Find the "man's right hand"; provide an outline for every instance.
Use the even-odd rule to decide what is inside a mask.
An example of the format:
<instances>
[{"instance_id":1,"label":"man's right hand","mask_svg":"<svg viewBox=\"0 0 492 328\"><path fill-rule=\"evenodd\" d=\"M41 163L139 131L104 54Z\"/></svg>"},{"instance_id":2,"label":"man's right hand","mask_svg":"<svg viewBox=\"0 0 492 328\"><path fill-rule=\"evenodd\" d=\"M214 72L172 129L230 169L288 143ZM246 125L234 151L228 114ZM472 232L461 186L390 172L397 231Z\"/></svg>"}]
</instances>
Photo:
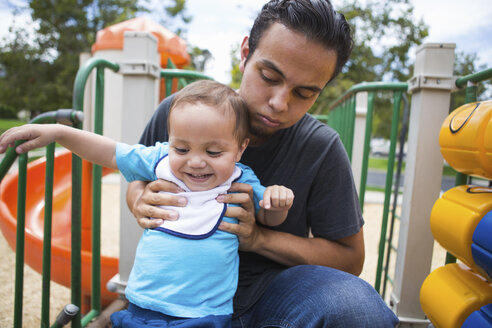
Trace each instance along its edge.
<instances>
[{"instance_id":1,"label":"man's right hand","mask_svg":"<svg viewBox=\"0 0 492 328\"><path fill-rule=\"evenodd\" d=\"M162 191L173 193L183 192L183 190L174 183L164 180L159 179L148 183L140 181L136 181L129 183L126 197L128 207L135 217L139 225L143 228L154 228L160 226L164 220L178 220L178 214L176 211L164 209L158 206L176 206L180 207L185 206L187 201L185 197L177 196L166 193L159 193Z\"/></svg>"}]
</instances>

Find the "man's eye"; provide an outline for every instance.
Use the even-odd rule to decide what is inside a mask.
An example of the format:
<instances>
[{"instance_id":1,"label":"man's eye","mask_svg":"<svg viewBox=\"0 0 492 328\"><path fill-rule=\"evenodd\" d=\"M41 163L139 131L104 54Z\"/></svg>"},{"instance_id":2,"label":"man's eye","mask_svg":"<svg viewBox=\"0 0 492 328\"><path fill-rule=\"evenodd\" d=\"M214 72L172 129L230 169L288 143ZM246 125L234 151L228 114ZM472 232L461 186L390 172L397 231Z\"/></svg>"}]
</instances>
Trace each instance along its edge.
<instances>
[{"instance_id":1,"label":"man's eye","mask_svg":"<svg viewBox=\"0 0 492 328\"><path fill-rule=\"evenodd\" d=\"M179 154L185 154L189 151L186 149L182 148L174 147L175 152Z\"/></svg>"},{"instance_id":2,"label":"man's eye","mask_svg":"<svg viewBox=\"0 0 492 328\"><path fill-rule=\"evenodd\" d=\"M297 97L303 99L307 99L311 98L314 94L312 91L304 89L305 90L296 90L295 93Z\"/></svg>"},{"instance_id":3,"label":"man's eye","mask_svg":"<svg viewBox=\"0 0 492 328\"><path fill-rule=\"evenodd\" d=\"M208 150L206 151L209 156L216 157L222 154L222 152L220 151L210 151Z\"/></svg>"},{"instance_id":4,"label":"man's eye","mask_svg":"<svg viewBox=\"0 0 492 328\"><path fill-rule=\"evenodd\" d=\"M262 79L268 83L276 83L277 81L277 80L266 75L262 72L260 72L260 75Z\"/></svg>"},{"instance_id":5,"label":"man's eye","mask_svg":"<svg viewBox=\"0 0 492 328\"><path fill-rule=\"evenodd\" d=\"M296 91L295 93L297 96L298 97L302 99L309 99L311 95L306 92Z\"/></svg>"}]
</instances>

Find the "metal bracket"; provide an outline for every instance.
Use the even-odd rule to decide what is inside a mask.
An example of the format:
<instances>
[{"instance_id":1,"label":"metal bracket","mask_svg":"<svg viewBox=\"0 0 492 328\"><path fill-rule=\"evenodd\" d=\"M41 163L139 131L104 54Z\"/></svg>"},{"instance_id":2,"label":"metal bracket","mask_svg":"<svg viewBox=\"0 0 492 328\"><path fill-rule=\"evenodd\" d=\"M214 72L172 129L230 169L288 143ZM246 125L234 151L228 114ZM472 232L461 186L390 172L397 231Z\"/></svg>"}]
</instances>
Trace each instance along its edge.
<instances>
[{"instance_id":1,"label":"metal bracket","mask_svg":"<svg viewBox=\"0 0 492 328\"><path fill-rule=\"evenodd\" d=\"M111 278L107 283L106 287L109 291L117 293L120 295L124 295L125 290L127 283L127 282L122 281L120 276L121 275L117 274Z\"/></svg>"},{"instance_id":2,"label":"metal bracket","mask_svg":"<svg viewBox=\"0 0 492 328\"><path fill-rule=\"evenodd\" d=\"M398 318L400 322L398 326L398 327L403 328L428 328L431 323L429 319L425 318L424 319L420 318L415 318L399 316L398 313L398 306L400 302L394 293L391 293L389 303L388 305L395 314L397 314Z\"/></svg>"},{"instance_id":3,"label":"metal bracket","mask_svg":"<svg viewBox=\"0 0 492 328\"><path fill-rule=\"evenodd\" d=\"M421 75L417 75L413 77L408 81L408 92L412 93L416 90L424 89L445 90L455 91L458 90L455 83L456 81L456 77L450 76L444 76Z\"/></svg>"},{"instance_id":4,"label":"metal bracket","mask_svg":"<svg viewBox=\"0 0 492 328\"><path fill-rule=\"evenodd\" d=\"M119 65L120 66L119 73L126 75L149 75L158 78L160 77L160 66L147 62L120 62Z\"/></svg>"}]
</instances>

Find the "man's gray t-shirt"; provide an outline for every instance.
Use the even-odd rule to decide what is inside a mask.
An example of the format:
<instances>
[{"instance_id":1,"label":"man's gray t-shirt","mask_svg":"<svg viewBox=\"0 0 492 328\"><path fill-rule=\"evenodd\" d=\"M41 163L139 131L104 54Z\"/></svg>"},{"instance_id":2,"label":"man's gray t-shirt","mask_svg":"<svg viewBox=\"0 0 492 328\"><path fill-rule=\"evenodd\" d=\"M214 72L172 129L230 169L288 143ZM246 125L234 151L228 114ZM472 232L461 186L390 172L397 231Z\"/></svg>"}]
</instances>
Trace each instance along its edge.
<instances>
[{"instance_id":1,"label":"man's gray t-shirt","mask_svg":"<svg viewBox=\"0 0 492 328\"><path fill-rule=\"evenodd\" d=\"M284 223L278 226L267 228L307 238L311 230L312 236L336 240L356 234L363 225L363 221L349 161L347 155L338 135L335 131L306 113L301 120L288 129L280 130L266 143L258 147L248 147L241 158L241 162L251 167L264 186L283 185L293 190L295 197L293 205ZM273 277L287 267L254 253L240 251L239 284L234 300L235 316L240 315L259 299ZM143 133L139 143L146 145L153 145L158 141L168 141L167 118L172 96L166 99L160 104Z\"/></svg>"}]
</instances>

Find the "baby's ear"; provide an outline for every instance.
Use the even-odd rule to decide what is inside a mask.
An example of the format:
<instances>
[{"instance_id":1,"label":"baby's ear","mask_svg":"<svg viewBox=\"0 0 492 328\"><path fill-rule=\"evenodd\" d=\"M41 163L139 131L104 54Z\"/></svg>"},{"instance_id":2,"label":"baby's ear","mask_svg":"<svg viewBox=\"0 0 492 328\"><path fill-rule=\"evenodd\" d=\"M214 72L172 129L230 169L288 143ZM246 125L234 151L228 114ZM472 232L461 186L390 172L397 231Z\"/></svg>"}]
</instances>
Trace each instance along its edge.
<instances>
[{"instance_id":1,"label":"baby's ear","mask_svg":"<svg viewBox=\"0 0 492 328\"><path fill-rule=\"evenodd\" d=\"M243 153L247 147L249 143L250 139L248 138L246 138L239 147L236 159L236 162L239 162Z\"/></svg>"}]
</instances>

